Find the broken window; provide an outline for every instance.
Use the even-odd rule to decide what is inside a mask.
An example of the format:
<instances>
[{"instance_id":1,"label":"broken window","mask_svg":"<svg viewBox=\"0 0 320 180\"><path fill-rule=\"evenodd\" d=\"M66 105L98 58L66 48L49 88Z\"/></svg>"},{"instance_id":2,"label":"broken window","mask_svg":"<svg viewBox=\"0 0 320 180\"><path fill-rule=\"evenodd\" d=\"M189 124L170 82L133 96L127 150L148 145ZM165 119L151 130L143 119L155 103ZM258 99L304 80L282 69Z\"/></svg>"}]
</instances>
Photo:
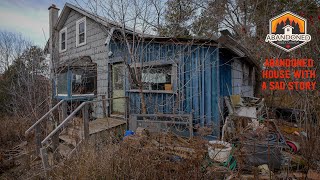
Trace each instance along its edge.
<instances>
[{"instance_id":1,"label":"broken window","mask_svg":"<svg viewBox=\"0 0 320 180\"><path fill-rule=\"evenodd\" d=\"M78 68L72 70L72 77L71 81L72 89L72 95L87 94L95 94L96 90L96 83L95 85L96 79L96 72L85 68Z\"/></svg>"},{"instance_id":2,"label":"broken window","mask_svg":"<svg viewBox=\"0 0 320 180\"><path fill-rule=\"evenodd\" d=\"M56 93L58 96L61 95L67 95L68 93L68 79L67 72L63 72L65 73L61 73L57 75L56 86Z\"/></svg>"},{"instance_id":3,"label":"broken window","mask_svg":"<svg viewBox=\"0 0 320 180\"><path fill-rule=\"evenodd\" d=\"M141 77L137 77L142 80L140 82L139 80L136 82L132 80L131 87L131 89L139 89L139 84L142 84L144 90L163 90L172 91L172 65L162 65L160 66L154 66L142 67L144 68L138 67L136 68L140 76ZM134 68L132 68L131 72L134 72Z\"/></svg>"}]
</instances>

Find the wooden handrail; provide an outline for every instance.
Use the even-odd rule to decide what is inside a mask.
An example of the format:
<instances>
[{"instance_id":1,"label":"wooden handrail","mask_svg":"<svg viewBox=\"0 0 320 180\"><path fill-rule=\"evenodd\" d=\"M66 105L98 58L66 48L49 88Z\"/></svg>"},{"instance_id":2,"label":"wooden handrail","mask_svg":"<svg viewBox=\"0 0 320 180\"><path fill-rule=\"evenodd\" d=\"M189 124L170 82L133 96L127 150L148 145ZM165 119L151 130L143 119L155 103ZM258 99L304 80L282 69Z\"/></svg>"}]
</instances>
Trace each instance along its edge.
<instances>
[{"instance_id":1,"label":"wooden handrail","mask_svg":"<svg viewBox=\"0 0 320 180\"><path fill-rule=\"evenodd\" d=\"M117 99L121 99L123 98L127 99L129 98L125 96L125 97L110 98L97 100L89 101L84 102L79 105L68 117L64 120L49 134L41 143L43 145L56 133L67 123L68 123L69 120L80 110L87 104L95 102L105 101Z\"/></svg>"},{"instance_id":2,"label":"wooden handrail","mask_svg":"<svg viewBox=\"0 0 320 180\"><path fill-rule=\"evenodd\" d=\"M79 105L70 115L53 130L41 143L43 145L56 133L72 118L80 109L89 102L90 102L89 100L88 102L84 102Z\"/></svg>"},{"instance_id":3,"label":"wooden handrail","mask_svg":"<svg viewBox=\"0 0 320 180\"><path fill-rule=\"evenodd\" d=\"M63 100L62 100L58 103L52 108L44 115L38 120L27 130L25 132L26 135L34 128L41 122L54 110L65 101Z\"/></svg>"}]
</instances>

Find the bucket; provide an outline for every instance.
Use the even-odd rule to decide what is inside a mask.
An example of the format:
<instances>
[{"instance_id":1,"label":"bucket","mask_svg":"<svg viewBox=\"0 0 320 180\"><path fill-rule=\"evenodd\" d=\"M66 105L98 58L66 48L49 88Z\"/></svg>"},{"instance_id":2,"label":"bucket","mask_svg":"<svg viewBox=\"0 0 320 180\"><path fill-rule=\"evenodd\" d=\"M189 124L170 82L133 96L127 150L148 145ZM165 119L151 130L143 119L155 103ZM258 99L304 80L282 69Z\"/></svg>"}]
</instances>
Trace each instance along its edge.
<instances>
[{"instance_id":1,"label":"bucket","mask_svg":"<svg viewBox=\"0 0 320 180\"><path fill-rule=\"evenodd\" d=\"M222 141L212 140L214 141L209 141L208 149L209 157L215 161L220 162L226 162L228 160L230 153L232 149L232 147L230 143Z\"/></svg>"}]
</instances>

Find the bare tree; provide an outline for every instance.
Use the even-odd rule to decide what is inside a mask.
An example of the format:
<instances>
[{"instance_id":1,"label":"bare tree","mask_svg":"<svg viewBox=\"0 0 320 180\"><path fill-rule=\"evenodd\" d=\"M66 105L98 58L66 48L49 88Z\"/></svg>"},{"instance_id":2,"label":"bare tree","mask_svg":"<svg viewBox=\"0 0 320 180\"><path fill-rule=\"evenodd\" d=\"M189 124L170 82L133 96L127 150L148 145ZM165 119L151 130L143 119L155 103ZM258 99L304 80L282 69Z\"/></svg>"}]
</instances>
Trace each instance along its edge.
<instances>
[{"instance_id":1,"label":"bare tree","mask_svg":"<svg viewBox=\"0 0 320 180\"><path fill-rule=\"evenodd\" d=\"M8 69L9 65L10 66L14 59L18 58L23 52L25 49L31 45L31 42L25 39L21 34L13 32L4 31L0 31L0 72L3 72Z\"/></svg>"}]
</instances>

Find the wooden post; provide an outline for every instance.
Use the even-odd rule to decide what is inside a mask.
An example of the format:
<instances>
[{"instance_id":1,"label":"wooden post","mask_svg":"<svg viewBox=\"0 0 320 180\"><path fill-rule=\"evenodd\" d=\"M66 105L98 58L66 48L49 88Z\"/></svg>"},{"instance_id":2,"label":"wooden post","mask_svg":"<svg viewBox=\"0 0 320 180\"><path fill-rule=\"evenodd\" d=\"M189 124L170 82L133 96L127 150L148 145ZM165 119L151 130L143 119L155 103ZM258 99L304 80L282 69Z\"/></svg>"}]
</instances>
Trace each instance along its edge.
<instances>
[{"instance_id":1,"label":"wooden post","mask_svg":"<svg viewBox=\"0 0 320 180\"><path fill-rule=\"evenodd\" d=\"M65 100L62 104L62 121L61 122L67 118L68 116L67 109L67 105L68 105L66 101Z\"/></svg>"},{"instance_id":2,"label":"wooden post","mask_svg":"<svg viewBox=\"0 0 320 180\"><path fill-rule=\"evenodd\" d=\"M42 147L40 150L40 151L42 162L44 169L45 170L47 170L49 167L49 162L48 158L47 149L46 147Z\"/></svg>"},{"instance_id":3,"label":"wooden post","mask_svg":"<svg viewBox=\"0 0 320 180\"><path fill-rule=\"evenodd\" d=\"M189 124L190 138L194 137L193 136L193 128L192 124L194 123L192 123L193 117L192 119L192 114L190 114L188 120L189 118Z\"/></svg>"},{"instance_id":4,"label":"wooden post","mask_svg":"<svg viewBox=\"0 0 320 180\"><path fill-rule=\"evenodd\" d=\"M53 156L54 160L58 160L59 157L57 151L56 151L59 145L59 132L55 133L52 137L52 147L54 154L53 152Z\"/></svg>"},{"instance_id":5,"label":"wooden post","mask_svg":"<svg viewBox=\"0 0 320 180\"><path fill-rule=\"evenodd\" d=\"M103 118L107 117L106 110L106 96L104 95L102 95L102 100L103 114Z\"/></svg>"},{"instance_id":6,"label":"wooden post","mask_svg":"<svg viewBox=\"0 0 320 180\"><path fill-rule=\"evenodd\" d=\"M125 110L124 114L126 123L126 130L129 130L129 125L128 110L128 106L129 108L128 101L129 103L128 98L125 98Z\"/></svg>"},{"instance_id":7,"label":"wooden post","mask_svg":"<svg viewBox=\"0 0 320 180\"><path fill-rule=\"evenodd\" d=\"M35 131L35 135L36 149L36 153L39 157L40 153L41 143L41 133L40 124L38 124L37 126L36 124Z\"/></svg>"},{"instance_id":8,"label":"wooden post","mask_svg":"<svg viewBox=\"0 0 320 180\"><path fill-rule=\"evenodd\" d=\"M89 108L89 104L87 104L83 107L82 111L83 117L84 130L83 133L83 137L86 141L89 137L89 111L88 113Z\"/></svg>"}]
</instances>

